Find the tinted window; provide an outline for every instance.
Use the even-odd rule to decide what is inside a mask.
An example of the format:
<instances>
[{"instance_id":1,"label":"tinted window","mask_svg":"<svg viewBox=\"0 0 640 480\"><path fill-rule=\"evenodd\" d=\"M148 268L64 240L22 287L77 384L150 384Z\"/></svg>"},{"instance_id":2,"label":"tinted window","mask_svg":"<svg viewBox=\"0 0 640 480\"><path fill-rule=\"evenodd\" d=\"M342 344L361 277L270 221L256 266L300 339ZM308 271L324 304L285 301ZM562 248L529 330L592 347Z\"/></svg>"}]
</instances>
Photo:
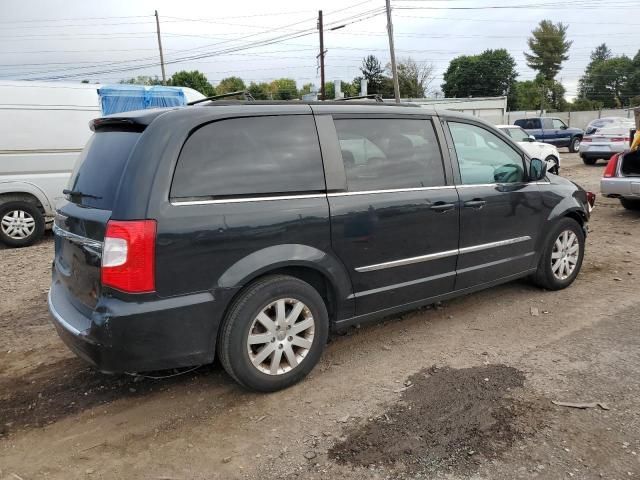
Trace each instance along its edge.
<instances>
[{"instance_id":1,"label":"tinted window","mask_svg":"<svg viewBox=\"0 0 640 480\"><path fill-rule=\"evenodd\" d=\"M127 132L109 131L95 133L88 142L75 167L68 186L69 190L86 194L91 196L73 195L69 197L72 202L91 207L102 209L111 210L113 206L113 201L127 160L141 133L135 132Z\"/></svg>"},{"instance_id":2,"label":"tinted window","mask_svg":"<svg viewBox=\"0 0 640 480\"><path fill-rule=\"evenodd\" d=\"M358 191L437 186L444 185L445 181L441 154L432 123L427 120L395 119L336 119L335 123L342 153L349 191Z\"/></svg>"},{"instance_id":3,"label":"tinted window","mask_svg":"<svg viewBox=\"0 0 640 480\"><path fill-rule=\"evenodd\" d=\"M539 119L519 119L514 122L516 126L517 125L525 129L539 129L540 127L540 123Z\"/></svg>"},{"instance_id":4,"label":"tinted window","mask_svg":"<svg viewBox=\"0 0 640 480\"><path fill-rule=\"evenodd\" d=\"M210 197L270 194L325 190L323 168L314 120L309 116L274 116L228 119L205 125L193 133L186 142L180 155L174 176L171 197Z\"/></svg>"},{"instance_id":5,"label":"tinted window","mask_svg":"<svg viewBox=\"0 0 640 480\"><path fill-rule=\"evenodd\" d=\"M516 151L497 135L483 128L469 124L449 122L449 126L453 139L459 165L462 183L469 184L516 183L524 180L524 172L522 155Z\"/></svg>"}]
</instances>

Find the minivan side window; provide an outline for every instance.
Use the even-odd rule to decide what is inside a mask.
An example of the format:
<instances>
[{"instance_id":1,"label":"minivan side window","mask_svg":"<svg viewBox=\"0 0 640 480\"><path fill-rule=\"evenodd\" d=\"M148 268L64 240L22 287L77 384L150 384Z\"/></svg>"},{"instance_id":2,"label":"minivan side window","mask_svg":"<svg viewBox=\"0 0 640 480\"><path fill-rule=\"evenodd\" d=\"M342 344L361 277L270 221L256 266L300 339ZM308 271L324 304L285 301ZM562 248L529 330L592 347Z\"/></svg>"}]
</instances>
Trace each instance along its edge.
<instances>
[{"instance_id":1,"label":"minivan side window","mask_svg":"<svg viewBox=\"0 0 640 480\"><path fill-rule=\"evenodd\" d=\"M343 159L349 191L363 191L440 186L445 185L445 177L441 153L432 122L424 119L334 119Z\"/></svg>"},{"instance_id":2,"label":"minivan side window","mask_svg":"<svg viewBox=\"0 0 640 480\"><path fill-rule=\"evenodd\" d=\"M524 181L525 175L522 155L514 149L496 134L478 126L470 124L454 122L449 122L449 127L453 140L459 166L462 183L467 185L480 184L509 183L516 183Z\"/></svg>"},{"instance_id":3,"label":"minivan side window","mask_svg":"<svg viewBox=\"0 0 640 480\"><path fill-rule=\"evenodd\" d=\"M278 116L250 117L227 119L207 124L195 131L187 140L178 159L171 190L171 198L247 196L284 193L319 191L325 190L325 185L322 161L314 120L311 115L285 115Z\"/></svg>"}]
</instances>

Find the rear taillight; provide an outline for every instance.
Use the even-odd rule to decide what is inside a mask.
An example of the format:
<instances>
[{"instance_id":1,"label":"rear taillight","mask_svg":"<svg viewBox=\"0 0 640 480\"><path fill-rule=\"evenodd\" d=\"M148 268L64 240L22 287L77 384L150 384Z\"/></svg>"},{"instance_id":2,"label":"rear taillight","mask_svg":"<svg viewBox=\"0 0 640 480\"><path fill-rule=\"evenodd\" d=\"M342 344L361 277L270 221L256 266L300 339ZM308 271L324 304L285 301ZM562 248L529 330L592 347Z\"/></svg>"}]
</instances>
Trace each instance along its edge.
<instances>
[{"instance_id":1,"label":"rear taillight","mask_svg":"<svg viewBox=\"0 0 640 480\"><path fill-rule=\"evenodd\" d=\"M592 138L588 137L584 137L582 140L583 143L588 142L586 143L591 142L592 142Z\"/></svg>"},{"instance_id":2,"label":"rear taillight","mask_svg":"<svg viewBox=\"0 0 640 480\"><path fill-rule=\"evenodd\" d=\"M101 279L103 285L129 293L142 293L155 291L155 258L156 220L116 221L110 220L107 225L103 249Z\"/></svg>"},{"instance_id":3,"label":"rear taillight","mask_svg":"<svg viewBox=\"0 0 640 480\"><path fill-rule=\"evenodd\" d=\"M592 192L586 192L587 199L588 203L592 209L594 207L596 198L596 194Z\"/></svg>"},{"instance_id":4,"label":"rear taillight","mask_svg":"<svg viewBox=\"0 0 640 480\"><path fill-rule=\"evenodd\" d=\"M629 138L623 137L614 137L610 139L612 143L613 142L629 142Z\"/></svg>"},{"instance_id":5,"label":"rear taillight","mask_svg":"<svg viewBox=\"0 0 640 480\"><path fill-rule=\"evenodd\" d=\"M606 167L604 171L603 177L608 178L615 177L617 168L618 161L620 154L615 154L610 158Z\"/></svg>"}]
</instances>

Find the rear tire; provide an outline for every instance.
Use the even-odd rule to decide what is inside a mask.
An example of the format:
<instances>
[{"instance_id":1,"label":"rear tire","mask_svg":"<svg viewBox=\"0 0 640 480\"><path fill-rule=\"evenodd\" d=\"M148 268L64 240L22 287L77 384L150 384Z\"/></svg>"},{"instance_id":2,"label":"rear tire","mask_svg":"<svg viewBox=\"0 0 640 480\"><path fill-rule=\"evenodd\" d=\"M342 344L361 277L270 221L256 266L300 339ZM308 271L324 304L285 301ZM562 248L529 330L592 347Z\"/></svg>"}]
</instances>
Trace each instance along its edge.
<instances>
[{"instance_id":1,"label":"rear tire","mask_svg":"<svg viewBox=\"0 0 640 480\"><path fill-rule=\"evenodd\" d=\"M23 247L30 246L43 236L45 228L45 220L42 213L36 204L23 200L11 200L0 204L0 241L11 247Z\"/></svg>"},{"instance_id":2,"label":"rear tire","mask_svg":"<svg viewBox=\"0 0 640 480\"><path fill-rule=\"evenodd\" d=\"M577 137L575 137L571 139L569 146L569 151L572 153L578 152L580 148L581 138Z\"/></svg>"},{"instance_id":3,"label":"rear tire","mask_svg":"<svg viewBox=\"0 0 640 480\"><path fill-rule=\"evenodd\" d=\"M325 303L316 289L298 278L281 275L272 275L250 284L230 308L221 327L218 342L218 355L223 366L229 375L246 388L263 392L272 392L286 388L303 379L318 362L328 338L329 321Z\"/></svg>"},{"instance_id":4,"label":"rear tire","mask_svg":"<svg viewBox=\"0 0 640 480\"><path fill-rule=\"evenodd\" d=\"M582 157L583 163L586 165L594 165L596 164L598 159L597 158L589 157Z\"/></svg>"},{"instance_id":5,"label":"rear tire","mask_svg":"<svg viewBox=\"0 0 640 480\"><path fill-rule=\"evenodd\" d=\"M565 217L558 222L549 233L539 261L537 270L532 279L536 285L549 290L558 290L566 288L574 281L580 270L584 256L585 242L585 236L582 226L574 219Z\"/></svg>"},{"instance_id":6,"label":"rear tire","mask_svg":"<svg viewBox=\"0 0 640 480\"><path fill-rule=\"evenodd\" d=\"M640 209L640 200L630 199L624 198L620 198L621 205L626 209L630 210L639 211Z\"/></svg>"}]
</instances>

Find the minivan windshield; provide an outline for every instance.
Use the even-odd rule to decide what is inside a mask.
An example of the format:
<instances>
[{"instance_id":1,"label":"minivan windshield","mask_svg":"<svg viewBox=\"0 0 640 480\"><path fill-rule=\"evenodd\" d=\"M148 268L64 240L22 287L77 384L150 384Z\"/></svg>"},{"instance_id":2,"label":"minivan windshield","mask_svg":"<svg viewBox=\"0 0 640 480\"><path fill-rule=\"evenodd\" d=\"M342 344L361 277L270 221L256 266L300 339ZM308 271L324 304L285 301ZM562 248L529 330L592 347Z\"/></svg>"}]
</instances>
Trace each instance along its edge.
<instances>
[{"instance_id":1,"label":"minivan windshield","mask_svg":"<svg viewBox=\"0 0 640 480\"><path fill-rule=\"evenodd\" d=\"M72 193L67 193L67 198L77 204L100 209L111 210L116 192L127 160L141 133L137 132L109 131L95 133L88 142L76 164L67 189Z\"/></svg>"}]
</instances>

